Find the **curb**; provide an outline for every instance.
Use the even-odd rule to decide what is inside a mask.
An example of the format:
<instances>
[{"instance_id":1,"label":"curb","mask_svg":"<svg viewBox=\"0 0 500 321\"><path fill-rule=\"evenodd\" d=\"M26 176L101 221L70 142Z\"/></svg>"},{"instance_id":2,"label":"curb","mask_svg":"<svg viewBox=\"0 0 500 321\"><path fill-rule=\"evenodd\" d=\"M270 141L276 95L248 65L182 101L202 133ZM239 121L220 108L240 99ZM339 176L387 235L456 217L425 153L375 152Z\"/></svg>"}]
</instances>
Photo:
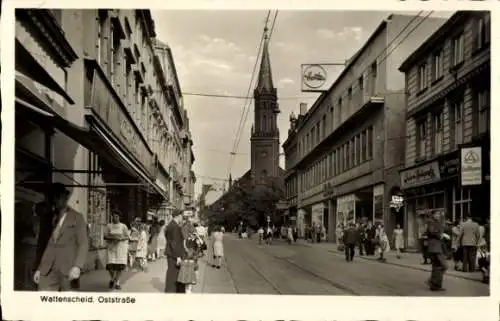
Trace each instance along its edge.
<instances>
[{"instance_id":1,"label":"curb","mask_svg":"<svg viewBox=\"0 0 500 321\"><path fill-rule=\"evenodd\" d=\"M414 270L418 270L431 273L429 272L431 271L425 268L411 265L409 265L395 262L391 261L387 261L383 264L387 264L404 268L412 269ZM476 282L483 283L481 280L472 277L455 274L448 274L448 276L450 276ZM376 260L362 256L356 256L366 261L369 261L376 262ZM340 255L341 254L337 251L333 250L327 250L328 252Z\"/></svg>"}]
</instances>

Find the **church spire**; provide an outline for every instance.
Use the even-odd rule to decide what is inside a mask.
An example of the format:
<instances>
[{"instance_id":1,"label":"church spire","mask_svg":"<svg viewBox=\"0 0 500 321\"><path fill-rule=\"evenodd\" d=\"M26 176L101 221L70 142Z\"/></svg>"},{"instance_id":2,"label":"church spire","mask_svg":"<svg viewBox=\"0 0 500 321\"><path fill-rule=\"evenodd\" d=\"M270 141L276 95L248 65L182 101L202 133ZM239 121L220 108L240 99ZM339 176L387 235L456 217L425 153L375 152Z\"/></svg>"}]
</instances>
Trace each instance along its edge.
<instances>
[{"instance_id":1,"label":"church spire","mask_svg":"<svg viewBox=\"0 0 500 321\"><path fill-rule=\"evenodd\" d=\"M264 31L264 40L263 49L260 68L258 79L257 88L259 90L271 91L274 89L272 77L271 66L269 54L268 43L269 45L268 28L266 24Z\"/></svg>"}]
</instances>

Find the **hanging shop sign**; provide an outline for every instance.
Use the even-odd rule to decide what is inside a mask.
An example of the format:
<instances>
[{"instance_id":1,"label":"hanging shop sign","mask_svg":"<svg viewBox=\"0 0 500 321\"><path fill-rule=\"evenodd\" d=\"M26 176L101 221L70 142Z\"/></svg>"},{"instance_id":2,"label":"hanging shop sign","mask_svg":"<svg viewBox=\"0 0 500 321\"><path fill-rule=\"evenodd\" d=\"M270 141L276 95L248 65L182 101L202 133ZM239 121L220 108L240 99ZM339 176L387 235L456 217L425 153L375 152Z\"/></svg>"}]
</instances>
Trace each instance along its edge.
<instances>
[{"instance_id":1,"label":"hanging shop sign","mask_svg":"<svg viewBox=\"0 0 500 321\"><path fill-rule=\"evenodd\" d=\"M435 183L441 179L439 165L437 161L434 161L427 164L414 168L409 169L401 172L401 188L406 189L428 184Z\"/></svg>"},{"instance_id":2,"label":"hanging shop sign","mask_svg":"<svg viewBox=\"0 0 500 321\"><path fill-rule=\"evenodd\" d=\"M482 184L482 162L481 147L473 147L469 148L461 148L461 182L462 186L474 185L478 185Z\"/></svg>"},{"instance_id":3,"label":"hanging shop sign","mask_svg":"<svg viewBox=\"0 0 500 321\"><path fill-rule=\"evenodd\" d=\"M404 203L404 197L399 195L393 195L392 194L391 199L389 206L394 209L398 212L400 210Z\"/></svg>"},{"instance_id":4,"label":"hanging shop sign","mask_svg":"<svg viewBox=\"0 0 500 321\"><path fill-rule=\"evenodd\" d=\"M143 139L136 126L133 125L131 119L127 116L126 112L119 102L117 97L112 93L107 83L103 78L99 70L95 69L94 73L92 86L91 105L92 108L122 143L147 171L151 177L155 172L155 169L153 156Z\"/></svg>"}]
</instances>

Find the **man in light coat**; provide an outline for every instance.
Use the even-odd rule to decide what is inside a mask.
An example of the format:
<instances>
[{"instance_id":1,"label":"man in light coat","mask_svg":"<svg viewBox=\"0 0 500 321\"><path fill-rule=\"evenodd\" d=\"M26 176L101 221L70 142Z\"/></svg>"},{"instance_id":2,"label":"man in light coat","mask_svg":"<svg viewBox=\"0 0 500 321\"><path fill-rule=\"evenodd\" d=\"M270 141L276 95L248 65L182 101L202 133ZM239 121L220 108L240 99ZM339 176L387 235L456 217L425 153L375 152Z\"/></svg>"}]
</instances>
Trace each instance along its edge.
<instances>
[{"instance_id":1,"label":"man in light coat","mask_svg":"<svg viewBox=\"0 0 500 321\"><path fill-rule=\"evenodd\" d=\"M88 243L87 226L83 215L75 211L67 206L70 194L63 184L59 183L54 183L52 189L54 216L54 229L43 254L38 267L34 275L34 281L38 286L38 291L69 291L74 289L74 283L78 281L81 271L84 267L88 250Z\"/></svg>"},{"instance_id":2,"label":"man in light coat","mask_svg":"<svg viewBox=\"0 0 500 321\"><path fill-rule=\"evenodd\" d=\"M475 271L477 247L479 243L480 237L480 228L478 223L473 221L471 215L467 213L466 220L462 226L460 235L459 237L460 243L463 249L463 272L473 272Z\"/></svg>"}]
</instances>

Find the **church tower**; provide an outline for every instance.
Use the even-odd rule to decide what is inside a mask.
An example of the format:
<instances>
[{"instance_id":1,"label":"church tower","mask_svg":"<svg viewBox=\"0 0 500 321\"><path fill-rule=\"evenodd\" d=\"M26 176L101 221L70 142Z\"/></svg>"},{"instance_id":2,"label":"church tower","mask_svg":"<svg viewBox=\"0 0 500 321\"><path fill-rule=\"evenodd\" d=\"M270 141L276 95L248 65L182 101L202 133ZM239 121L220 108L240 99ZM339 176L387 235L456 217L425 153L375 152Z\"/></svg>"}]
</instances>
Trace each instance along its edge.
<instances>
[{"instance_id":1,"label":"church tower","mask_svg":"<svg viewBox=\"0 0 500 321\"><path fill-rule=\"evenodd\" d=\"M260 183L265 181L269 178L274 178L280 176L279 167L279 131L277 121L277 117L279 113L279 109L277 101L277 91L273 84L269 52L269 48L268 30L266 25L265 31L263 49L258 80L254 93L254 121L251 134L251 172L254 183Z\"/></svg>"}]
</instances>

